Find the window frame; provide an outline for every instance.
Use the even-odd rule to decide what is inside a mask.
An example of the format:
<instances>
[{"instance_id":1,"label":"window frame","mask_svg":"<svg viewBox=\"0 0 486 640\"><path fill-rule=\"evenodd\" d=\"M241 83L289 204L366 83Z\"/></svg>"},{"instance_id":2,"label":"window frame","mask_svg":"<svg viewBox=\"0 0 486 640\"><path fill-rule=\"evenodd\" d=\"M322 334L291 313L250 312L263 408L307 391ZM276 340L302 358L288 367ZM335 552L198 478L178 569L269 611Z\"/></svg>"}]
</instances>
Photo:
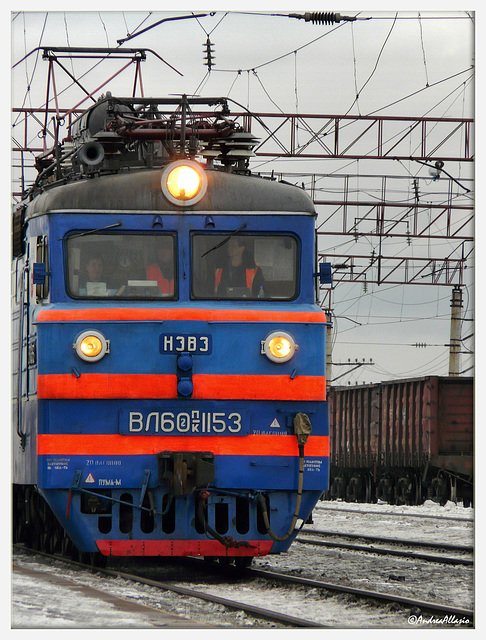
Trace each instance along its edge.
<instances>
[{"instance_id":1,"label":"window frame","mask_svg":"<svg viewBox=\"0 0 486 640\"><path fill-rule=\"evenodd\" d=\"M68 297L75 300L86 301L109 302L141 301L172 302L179 300L180 293L179 282L179 258L178 235L176 231L159 232L135 230L111 231L101 230L94 232L83 230L71 230L64 236L64 255L63 259L64 269L64 289ZM71 288L69 268L70 264L69 253L69 241L74 238L85 236L89 238L104 236L105 238L122 236L127 237L171 237L173 241L174 255L174 293L170 296L145 296L111 295L107 296L85 295L80 295L73 292Z\"/></svg>"},{"instance_id":2,"label":"window frame","mask_svg":"<svg viewBox=\"0 0 486 640\"><path fill-rule=\"evenodd\" d=\"M301 267L302 245L301 238L295 233L291 231L268 231L264 230L260 231L242 232L235 233L231 230L226 231L219 230L217 231L195 230L190 233L190 300L202 301L250 302L267 302L286 303L294 301L299 298L301 286ZM254 297L224 297L196 295L194 288L194 275L195 239L197 236L212 237L217 238L223 236L232 237L233 234L243 238L260 238L264 237L283 238L288 238L295 242L294 285L295 283L294 293L291 297L279 298L266 296L262 298Z\"/></svg>"}]
</instances>

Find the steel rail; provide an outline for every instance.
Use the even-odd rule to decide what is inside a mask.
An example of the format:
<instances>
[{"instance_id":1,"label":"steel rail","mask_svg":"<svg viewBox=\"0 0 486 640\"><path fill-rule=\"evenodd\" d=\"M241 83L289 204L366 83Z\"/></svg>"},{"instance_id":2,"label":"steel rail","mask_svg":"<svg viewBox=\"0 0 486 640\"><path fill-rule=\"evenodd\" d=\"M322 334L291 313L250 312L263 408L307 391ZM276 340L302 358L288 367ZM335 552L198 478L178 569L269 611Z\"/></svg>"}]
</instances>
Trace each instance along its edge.
<instances>
[{"instance_id":1,"label":"steel rail","mask_svg":"<svg viewBox=\"0 0 486 640\"><path fill-rule=\"evenodd\" d=\"M334 584L306 578L298 577L271 571L249 568L246 573L255 577L263 578L268 580L272 579L293 584L315 588L343 594L349 594L361 598L375 600L388 603L397 603L413 609L417 608L423 611L459 616L468 619L471 623L474 615L473 610L463 609L463 608L416 600L403 596L365 590L357 588Z\"/></svg>"},{"instance_id":2,"label":"steel rail","mask_svg":"<svg viewBox=\"0 0 486 640\"><path fill-rule=\"evenodd\" d=\"M199 599L216 604L219 604L233 610L242 611L256 617L296 627L313 628L325 628L329 626L277 612L241 602L205 593L188 588L168 584L154 580L114 570L106 569L97 569L97 572L118 577L135 582L176 593L182 595Z\"/></svg>"},{"instance_id":3,"label":"steel rail","mask_svg":"<svg viewBox=\"0 0 486 640\"><path fill-rule=\"evenodd\" d=\"M254 617L289 626L303 628L331 628L330 626L281 613L260 607L194 590L186 587L182 587L151 579L142 576L121 571L75 561L61 555L49 553L14 544L13 546L33 554L62 562L66 564L94 572L99 575L108 576L142 584L188 597L194 598L221 605L231 610L242 611Z\"/></svg>"},{"instance_id":4,"label":"steel rail","mask_svg":"<svg viewBox=\"0 0 486 640\"><path fill-rule=\"evenodd\" d=\"M467 620L467 624L472 625L474 614L473 610L447 605L416 600L404 596L388 594L325 582L307 578L293 576L277 572L253 568L249 568L242 570L229 567L223 567L224 571L232 570L242 576L258 578L324 590L333 593L352 595L362 599L388 603L396 603L413 610L418 609L423 612L434 613L456 616ZM241 610L260 618L298 627L327 628L333 628L332 626L309 621L227 599L156 581L144 577L102 567L81 563L62 556L31 549L22 545L12 545L33 554L56 560L101 574L137 582L160 589L222 605L234 610ZM192 558L195 562L202 564L204 560Z\"/></svg>"},{"instance_id":5,"label":"steel rail","mask_svg":"<svg viewBox=\"0 0 486 640\"><path fill-rule=\"evenodd\" d=\"M311 535L315 534L319 536L332 536L340 538L357 539L366 540L372 542L385 543L415 547L430 548L440 550L454 551L462 553L470 553L474 551L473 545L462 545L445 543L421 541L377 536L362 534L337 532L333 531L327 531L316 529L302 529L299 534Z\"/></svg>"},{"instance_id":6,"label":"steel rail","mask_svg":"<svg viewBox=\"0 0 486 640\"><path fill-rule=\"evenodd\" d=\"M412 552L396 549L392 549L380 547L359 545L355 544L328 541L316 539L307 540L297 538L296 542L303 544L308 544L317 546L321 546L359 552L363 552L371 554L384 555L406 558L416 560L423 560L429 562L434 562L442 564L469 566L475 565L473 558L456 558L448 556L437 556L428 554Z\"/></svg>"},{"instance_id":7,"label":"steel rail","mask_svg":"<svg viewBox=\"0 0 486 640\"><path fill-rule=\"evenodd\" d=\"M388 511L366 510L335 507L329 507L319 504L314 508L317 510L321 510L329 512L342 513L344 512L349 513L353 513L357 515L376 515L381 517L385 516L390 517L423 518L434 519L438 519L450 522L463 522L471 524L474 524L474 519L465 517L455 516L446 516L423 513L409 513Z\"/></svg>"}]
</instances>

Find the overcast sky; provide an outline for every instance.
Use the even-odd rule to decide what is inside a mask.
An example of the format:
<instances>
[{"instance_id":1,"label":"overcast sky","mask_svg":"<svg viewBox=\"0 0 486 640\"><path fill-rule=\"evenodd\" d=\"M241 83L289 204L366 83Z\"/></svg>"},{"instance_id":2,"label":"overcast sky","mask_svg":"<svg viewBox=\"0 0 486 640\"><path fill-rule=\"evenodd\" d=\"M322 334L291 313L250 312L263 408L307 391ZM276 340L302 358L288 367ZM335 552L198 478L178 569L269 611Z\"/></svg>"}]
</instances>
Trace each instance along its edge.
<instances>
[{"instance_id":1,"label":"overcast sky","mask_svg":"<svg viewBox=\"0 0 486 640\"><path fill-rule=\"evenodd\" d=\"M357 21L325 26L287 17L288 13L303 13L310 8L294 9L280 1L277 9L266 2L260 15L254 5L229 11L216 8L213 16L166 22L121 45L152 49L183 76L151 54L142 66L145 96L197 93L204 96L226 96L254 112L340 114L421 117L474 117L474 82L472 68L475 63L474 14L449 10L412 12L348 10L337 6L319 8L361 18ZM333 293L335 326L333 362L362 359L376 363L339 378L340 385L434 374L447 375L451 288L447 287L338 284ZM117 41L166 17L191 15L186 8L176 13L115 11L99 13L85 2L86 12L40 11L26 9L20 15L11 7L12 65L38 46L65 46L118 47ZM325 174L319 181L323 197L338 199L342 181L335 176L349 175L354 189L366 199L379 197L379 186L366 175L398 177L389 196L405 204L410 198L414 176L419 179L422 199L436 202L446 200L444 182L431 180L427 168L413 162L328 160L253 160L252 168L262 171L283 171L290 174L304 173L297 183L310 183L304 174ZM12 72L12 106L41 105L45 99L47 63L33 54ZM389 239L382 248L385 255L438 257L457 256L457 244L449 240L420 242ZM319 249L330 254L369 252L377 248L378 239L361 237L359 242L332 235L320 237ZM452 164L446 170L471 191L456 185L455 203L472 205L474 194L472 163ZM463 337L474 333L474 265L472 252L468 264L464 312ZM91 92L123 65L120 61L105 62L81 80ZM98 92L111 91L113 95L130 95L133 82L133 68ZM203 49L208 35L214 46L215 65L210 74L203 62ZM63 60L70 72L79 78L93 62ZM72 107L82 96L74 87L62 94L62 107ZM57 91L61 92L70 82L56 71ZM463 371L474 365L472 356L464 354L460 363ZM327 219L332 209L319 205L319 223ZM334 365L332 377L339 377L352 367ZM473 339L466 339L464 351L474 349ZM196 3L190 4L191 11L202 12ZM337 220L331 220L328 230L334 230ZM426 342L426 348L408 346Z\"/></svg>"}]
</instances>

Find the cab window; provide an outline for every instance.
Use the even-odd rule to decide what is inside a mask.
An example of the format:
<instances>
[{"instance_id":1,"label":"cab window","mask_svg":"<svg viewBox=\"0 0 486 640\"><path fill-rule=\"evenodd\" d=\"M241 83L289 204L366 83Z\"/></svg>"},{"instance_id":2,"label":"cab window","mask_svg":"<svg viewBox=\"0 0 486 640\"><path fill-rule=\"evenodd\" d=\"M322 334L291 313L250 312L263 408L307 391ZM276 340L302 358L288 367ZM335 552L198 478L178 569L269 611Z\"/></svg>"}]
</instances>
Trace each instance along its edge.
<instances>
[{"instance_id":1,"label":"cab window","mask_svg":"<svg viewBox=\"0 0 486 640\"><path fill-rule=\"evenodd\" d=\"M174 299L177 293L175 236L168 234L145 235L139 234L79 234L71 234L66 240L67 272L67 287L69 295L76 298L156 299L161 298Z\"/></svg>"},{"instance_id":2,"label":"cab window","mask_svg":"<svg viewBox=\"0 0 486 640\"><path fill-rule=\"evenodd\" d=\"M192 238L192 296L197 299L245 299L290 300L297 296L298 259L297 241L293 236L230 234L225 235L194 234Z\"/></svg>"}]
</instances>

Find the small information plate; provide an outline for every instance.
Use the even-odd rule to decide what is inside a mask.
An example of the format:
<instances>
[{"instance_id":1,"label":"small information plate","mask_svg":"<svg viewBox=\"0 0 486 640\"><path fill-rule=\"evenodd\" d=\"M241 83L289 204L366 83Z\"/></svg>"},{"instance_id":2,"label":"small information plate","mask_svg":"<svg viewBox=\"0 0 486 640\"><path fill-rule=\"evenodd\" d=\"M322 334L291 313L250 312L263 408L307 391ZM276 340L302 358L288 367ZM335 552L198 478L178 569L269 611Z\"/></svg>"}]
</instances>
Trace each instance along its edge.
<instances>
[{"instance_id":1,"label":"small information plate","mask_svg":"<svg viewBox=\"0 0 486 640\"><path fill-rule=\"evenodd\" d=\"M159 349L161 354L172 354L185 353L201 355L209 355L212 351L212 336L205 334L187 334L165 333L160 335L159 344Z\"/></svg>"}]
</instances>

